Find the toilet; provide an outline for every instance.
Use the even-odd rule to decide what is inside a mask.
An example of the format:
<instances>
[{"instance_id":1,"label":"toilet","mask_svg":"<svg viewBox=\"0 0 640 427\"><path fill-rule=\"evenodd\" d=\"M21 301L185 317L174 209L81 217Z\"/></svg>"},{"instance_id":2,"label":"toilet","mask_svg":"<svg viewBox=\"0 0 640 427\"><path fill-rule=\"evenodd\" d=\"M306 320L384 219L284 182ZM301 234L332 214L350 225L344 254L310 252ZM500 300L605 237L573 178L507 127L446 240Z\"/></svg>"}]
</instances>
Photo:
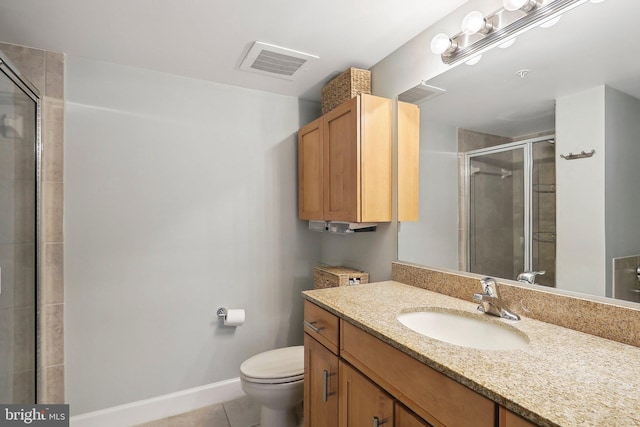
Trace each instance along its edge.
<instances>
[{"instance_id":1,"label":"toilet","mask_svg":"<svg viewBox=\"0 0 640 427\"><path fill-rule=\"evenodd\" d=\"M256 355L243 362L240 368L242 388L246 394L261 406L260 421L260 427L296 427L296 406L303 401L304 393L304 346L294 346L267 351Z\"/></svg>"}]
</instances>

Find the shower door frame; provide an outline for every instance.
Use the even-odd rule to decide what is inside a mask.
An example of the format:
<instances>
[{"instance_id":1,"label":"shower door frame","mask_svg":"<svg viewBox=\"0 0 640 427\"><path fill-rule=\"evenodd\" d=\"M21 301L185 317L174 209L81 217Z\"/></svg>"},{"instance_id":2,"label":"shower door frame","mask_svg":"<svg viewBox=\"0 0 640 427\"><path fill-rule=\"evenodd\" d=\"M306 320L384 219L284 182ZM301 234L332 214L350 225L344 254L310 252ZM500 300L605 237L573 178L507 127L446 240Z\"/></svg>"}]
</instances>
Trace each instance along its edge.
<instances>
[{"instance_id":1,"label":"shower door frame","mask_svg":"<svg viewBox=\"0 0 640 427\"><path fill-rule=\"evenodd\" d=\"M35 268L34 277L34 330L34 355L33 366L35 375L34 392L33 396L34 400L34 404L38 402L38 370L40 349L38 341L40 333L39 329L38 306L40 287L41 260L40 253L41 228L42 172L42 111L41 96L39 90L26 78L19 71L5 55L0 50L0 72L16 85L25 95L35 103L35 139L34 143L35 167L35 192L34 257L34 264Z\"/></svg>"},{"instance_id":2,"label":"shower door frame","mask_svg":"<svg viewBox=\"0 0 640 427\"><path fill-rule=\"evenodd\" d=\"M545 136L532 138L481 149L472 150L464 153L464 198L466 251L465 270L470 272L471 258L471 245L469 244L471 236L471 203L470 199L471 173L471 159L485 155L517 150L523 148L523 178L524 176L523 189L524 210L523 217L524 221L523 228L524 260L523 271L530 271L533 265L532 236L533 225L532 221L533 187L533 144L538 142L547 141L556 137L547 135ZM515 280L515 277L506 279Z\"/></svg>"}]
</instances>

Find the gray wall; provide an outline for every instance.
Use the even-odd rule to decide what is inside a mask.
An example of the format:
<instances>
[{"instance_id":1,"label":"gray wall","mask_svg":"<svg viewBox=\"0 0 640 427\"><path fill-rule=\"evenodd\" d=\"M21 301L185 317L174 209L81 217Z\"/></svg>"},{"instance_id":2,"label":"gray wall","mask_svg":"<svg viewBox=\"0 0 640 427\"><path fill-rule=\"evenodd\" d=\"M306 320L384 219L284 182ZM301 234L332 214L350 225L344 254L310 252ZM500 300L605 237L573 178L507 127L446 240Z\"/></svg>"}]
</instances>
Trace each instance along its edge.
<instances>
[{"instance_id":1,"label":"gray wall","mask_svg":"<svg viewBox=\"0 0 640 427\"><path fill-rule=\"evenodd\" d=\"M612 296L613 264L613 258L640 254L640 228L638 222L638 212L640 212L640 200L637 196L638 186L640 182L640 167L638 163L640 154L640 100L609 87L605 87L605 123L606 139L605 180L606 184L605 193L606 210L605 215L606 241L607 295Z\"/></svg>"},{"instance_id":2,"label":"gray wall","mask_svg":"<svg viewBox=\"0 0 640 427\"><path fill-rule=\"evenodd\" d=\"M601 296L605 296L606 271L605 264L605 179L605 123L604 86L600 86L559 98L556 101L556 154L578 153L595 149L596 154L590 158L571 160L558 159L556 166L557 193L556 197L557 251L557 282L558 288Z\"/></svg>"},{"instance_id":3,"label":"gray wall","mask_svg":"<svg viewBox=\"0 0 640 427\"><path fill-rule=\"evenodd\" d=\"M319 104L287 97L154 72L71 57L67 61L65 187L65 339L67 400L74 415L236 377L241 362L253 354L277 347L302 343L302 303L299 291L312 288L312 268L320 258L320 238L297 219L296 129L319 115ZM247 322L236 330L220 327L214 312L221 306L246 308Z\"/></svg>"},{"instance_id":4,"label":"gray wall","mask_svg":"<svg viewBox=\"0 0 640 427\"><path fill-rule=\"evenodd\" d=\"M405 261L455 270L458 269L458 174L458 140L456 127L428 120L422 116L420 128L420 172L419 195L419 222L402 222L398 234L398 258Z\"/></svg>"}]
</instances>

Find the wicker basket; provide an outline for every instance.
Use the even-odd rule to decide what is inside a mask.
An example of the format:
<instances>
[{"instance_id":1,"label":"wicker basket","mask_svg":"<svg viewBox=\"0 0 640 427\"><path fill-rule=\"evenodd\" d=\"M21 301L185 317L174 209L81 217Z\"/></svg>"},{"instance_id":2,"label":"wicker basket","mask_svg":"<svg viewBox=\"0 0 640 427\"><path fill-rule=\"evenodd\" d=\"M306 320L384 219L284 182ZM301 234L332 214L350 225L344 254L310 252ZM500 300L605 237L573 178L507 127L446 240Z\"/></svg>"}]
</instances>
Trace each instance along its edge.
<instances>
[{"instance_id":1,"label":"wicker basket","mask_svg":"<svg viewBox=\"0 0 640 427\"><path fill-rule=\"evenodd\" d=\"M346 267L321 265L314 268L314 289L319 289L351 285L356 284L364 284L368 283L369 276L368 273Z\"/></svg>"},{"instance_id":2,"label":"wicker basket","mask_svg":"<svg viewBox=\"0 0 640 427\"><path fill-rule=\"evenodd\" d=\"M326 86L322 88L321 95L321 99L322 113L324 114L332 110L346 101L360 94L371 94L371 75L370 71L351 67L329 82Z\"/></svg>"}]
</instances>

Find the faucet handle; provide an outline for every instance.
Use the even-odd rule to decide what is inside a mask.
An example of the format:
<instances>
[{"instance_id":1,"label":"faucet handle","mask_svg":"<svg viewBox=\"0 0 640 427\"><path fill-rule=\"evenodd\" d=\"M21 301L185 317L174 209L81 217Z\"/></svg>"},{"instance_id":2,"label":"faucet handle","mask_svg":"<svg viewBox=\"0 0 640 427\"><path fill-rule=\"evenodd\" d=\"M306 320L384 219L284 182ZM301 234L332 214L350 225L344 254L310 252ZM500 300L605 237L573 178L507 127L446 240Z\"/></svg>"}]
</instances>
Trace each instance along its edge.
<instances>
[{"instance_id":1,"label":"faucet handle","mask_svg":"<svg viewBox=\"0 0 640 427\"><path fill-rule=\"evenodd\" d=\"M495 279L490 277L486 277L480 280L483 292L488 296L499 298L498 297L497 283Z\"/></svg>"},{"instance_id":2,"label":"faucet handle","mask_svg":"<svg viewBox=\"0 0 640 427\"><path fill-rule=\"evenodd\" d=\"M516 280L525 283L531 284L535 284L535 277L538 275L544 275L546 271L542 270L544 271L526 271L519 274L518 275Z\"/></svg>"}]
</instances>

